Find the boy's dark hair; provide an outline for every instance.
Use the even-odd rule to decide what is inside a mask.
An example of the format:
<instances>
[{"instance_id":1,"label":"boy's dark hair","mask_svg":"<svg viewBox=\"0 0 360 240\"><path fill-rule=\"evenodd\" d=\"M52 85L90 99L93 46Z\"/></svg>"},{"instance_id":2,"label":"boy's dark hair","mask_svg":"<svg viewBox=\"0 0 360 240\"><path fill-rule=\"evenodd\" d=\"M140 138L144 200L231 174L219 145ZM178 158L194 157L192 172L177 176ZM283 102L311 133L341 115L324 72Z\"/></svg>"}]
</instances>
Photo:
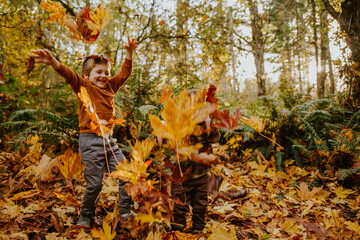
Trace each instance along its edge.
<instances>
[{"instance_id":1,"label":"boy's dark hair","mask_svg":"<svg viewBox=\"0 0 360 240\"><path fill-rule=\"evenodd\" d=\"M84 73L88 75L89 75L91 71L97 63L98 64L108 64L111 68L111 64L109 63L113 62L112 60L102 55L90 55L83 58L84 59L82 69L82 74L84 77Z\"/></svg>"}]
</instances>

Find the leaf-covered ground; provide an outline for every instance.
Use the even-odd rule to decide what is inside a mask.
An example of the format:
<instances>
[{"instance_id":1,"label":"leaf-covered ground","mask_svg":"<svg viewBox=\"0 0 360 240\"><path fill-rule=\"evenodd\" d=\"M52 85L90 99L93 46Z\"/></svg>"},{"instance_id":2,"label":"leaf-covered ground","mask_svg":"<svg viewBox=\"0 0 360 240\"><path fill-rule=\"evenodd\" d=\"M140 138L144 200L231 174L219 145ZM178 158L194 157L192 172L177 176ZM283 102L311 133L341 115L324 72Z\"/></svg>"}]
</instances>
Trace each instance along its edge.
<instances>
[{"instance_id":1,"label":"leaf-covered ground","mask_svg":"<svg viewBox=\"0 0 360 240\"><path fill-rule=\"evenodd\" d=\"M303 168L297 167L292 160L285 161L285 172L276 172L275 159L266 159L259 153L245 153L238 161L213 167L213 173L224 178L218 191L213 191L209 196L207 223L202 239L360 239L360 197L358 188L346 189L337 183L336 176L320 174L317 168L307 167ZM3 151L0 155L1 178L0 221L0 239L91 239L96 236L102 239L128 239L132 237L136 239L198 239L199 235L178 232L166 233L163 224L155 223L138 224L130 221L124 223L114 215L117 190L116 182L107 177L104 180L104 186L97 205L96 217L92 230L80 228L75 225L85 185L82 174L70 180L65 179L59 170L57 162L61 156L40 155L43 145L34 140L28 142L30 147L17 153ZM249 161L252 154L257 155L257 161ZM110 226L117 226L116 231L112 231ZM106 218L111 220L102 221Z\"/></svg>"}]
</instances>

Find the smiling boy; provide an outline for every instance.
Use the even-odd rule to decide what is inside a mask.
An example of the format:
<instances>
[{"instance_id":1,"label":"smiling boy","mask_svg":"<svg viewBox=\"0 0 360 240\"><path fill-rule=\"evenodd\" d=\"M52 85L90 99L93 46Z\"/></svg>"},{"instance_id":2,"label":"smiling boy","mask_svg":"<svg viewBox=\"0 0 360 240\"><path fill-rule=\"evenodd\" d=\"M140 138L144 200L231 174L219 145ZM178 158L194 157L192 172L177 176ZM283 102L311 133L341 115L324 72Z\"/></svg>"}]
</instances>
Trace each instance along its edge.
<instances>
[{"instance_id":1,"label":"smiling boy","mask_svg":"<svg viewBox=\"0 0 360 240\"><path fill-rule=\"evenodd\" d=\"M115 110L114 97L116 93L127 80L130 76L132 71L132 62L133 52L137 47L137 42L133 39L128 38L128 42L126 46L126 57L120 72L112 77L110 72L112 60L102 55L91 55L83 58L82 76L54 58L52 54L46 49L33 51L36 55L32 56L36 63L44 63L53 67L65 80L72 88L77 95L82 87L86 89L94 105L95 111L99 119L108 122L111 118L116 119ZM90 227L91 219L95 214L95 202L102 188L103 175L107 165L106 158L108 161L110 171L116 171L117 161L126 159L123 154L116 144L116 140L111 137L105 139L101 136L98 136L91 127L91 119L82 101L78 97L79 111L79 126L80 130L79 139L79 147L82 157L82 162L86 165L84 171L84 175L86 182L86 189L81 208L81 214L76 224L85 227ZM130 208L132 204L131 197L128 196L124 189L125 182L120 180L119 185L119 213L125 220L130 214ZM114 124L109 124L106 126L112 128ZM105 140L107 142L104 147Z\"/></svg>"}]
</instances>

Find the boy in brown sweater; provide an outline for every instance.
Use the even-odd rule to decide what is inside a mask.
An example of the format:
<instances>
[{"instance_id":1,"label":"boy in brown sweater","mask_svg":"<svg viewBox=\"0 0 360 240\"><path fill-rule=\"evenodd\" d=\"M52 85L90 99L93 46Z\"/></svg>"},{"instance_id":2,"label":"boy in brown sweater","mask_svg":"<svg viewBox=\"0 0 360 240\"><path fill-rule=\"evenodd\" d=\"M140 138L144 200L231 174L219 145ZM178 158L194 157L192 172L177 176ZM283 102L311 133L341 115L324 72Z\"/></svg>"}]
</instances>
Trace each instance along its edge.
<instances>
[{"instance_id":1,"label":"boy in brown sweater","mask_svg":"<svg viewBox=\"0 0 360 240\"><path fill-rule=\"evenodd\" d=\"M101 55L92 55L84 58L82 70L82 76L54 58L52 54L46 49L33 51L36 63L44 63L53 67L58 74L65 78L65 80L72 88L77 95L81 87L85 87L90 97L99 120L105 120L107 123L111 118L116 119L115 112L114 97L116 93L127 80L130 76L132 71L132 62L133 52L137 47L137 42L133 39L128 38L128 42L126 46L126 58L119 73L112 77L110 73L111 65L110 59ZM95 202L102 188L103 173L106 166L106 158L111 172L116 170L117 160L124 160L125 158L123 154L116 144L116 140L111 137L105 138L97 135L91 127L91 119L83 103L78 96L79 112L79 126L80 130L79 141L79 147L82 157L82 162L86 165L84 171L84 175L86 182L86 191L83 200L79 218L77 224L84 227L90 227L91 219L95 213ZM132 200L127 194L124 189L125 182L120 180L119 185L119 214L124 218L129 217ZM107 127L112 128L114 124L108 124ZM106 151L104 148L104 141L108 141L105 143Z\"/></svg>"}]
</instances>

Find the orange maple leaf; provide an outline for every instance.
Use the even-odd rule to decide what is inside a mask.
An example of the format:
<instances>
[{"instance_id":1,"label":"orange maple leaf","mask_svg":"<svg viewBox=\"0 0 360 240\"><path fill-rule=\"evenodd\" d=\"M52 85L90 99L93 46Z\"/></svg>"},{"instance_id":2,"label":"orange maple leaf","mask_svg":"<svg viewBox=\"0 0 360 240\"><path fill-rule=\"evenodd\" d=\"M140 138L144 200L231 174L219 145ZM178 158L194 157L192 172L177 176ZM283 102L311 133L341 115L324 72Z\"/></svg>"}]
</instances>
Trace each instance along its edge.
<instances>
[{"instance_id":1,"label":"orange maple leaf","mask_svg":"<svg viewBox=\"0 0 360 240\"><path fill-rule=\"evenodd\" d=\"M72 38L79 40L85 41L91 44L96 41L101 31L102 31L109 20L109 15L100 4L92 13L89 7L85 8L76 14L77 19L75 20L71 19L66 22L66 25L70 30L73 34Z\"/></svg>"},{"instance_id":2,"label":"orange maple leaf","mask_svg":"<svg viewBox=\"0 0 360 240\"><path fill-rule=\"evenodd\" d=\"M62 4L55 2L50 1L52 0L44 0L40 3L40 7L44 9L44 10L48 12L52 12L47 19L46 22L54 22L54 21L62 25L64 25L66 21L66 17L65 12L66 14L66 10L65 8L60 5Z\"/></svg>"},{"instance_id":3,"label":"orange maple leaf","mask_svg":"<svg viewBox=\"0 0 360 240\"><path fill-rule=\"evenodd\" d=\"M118 119L110 119L108 123L110 124L114 124L119 125L125 127L125 124L124 124L126 121L122 119L116 118Z\"/></svg>"},{"instance_id":4,"label":"orange maple leaf","mask_svg":"<svg viewBox=\"0 0 360 240\"><path fill-rule=\"evenodd\" d=\"M213 120L215 121L215 126L229 132L230 131L235 129L238 128L238 121L240 120L242 115L241 110L239 107L234 113L232 117L230 117L230 113L228 110L218 111L217 110L211 115Z\"/></svg>"},{"instance_id":5,"label":"orange maple leaf","mask_svg":"<svg viewBox=\"0 0 360 240\"><path fill-rule=\"evenodd\" d=\"M170 86L168 90L166 90L166 86L164 86L160 101L158 102L162 104L166 102L169 97L171 97L172 94L171 89L172 91L172 86Z\"/></svg>"}]
</instances>

